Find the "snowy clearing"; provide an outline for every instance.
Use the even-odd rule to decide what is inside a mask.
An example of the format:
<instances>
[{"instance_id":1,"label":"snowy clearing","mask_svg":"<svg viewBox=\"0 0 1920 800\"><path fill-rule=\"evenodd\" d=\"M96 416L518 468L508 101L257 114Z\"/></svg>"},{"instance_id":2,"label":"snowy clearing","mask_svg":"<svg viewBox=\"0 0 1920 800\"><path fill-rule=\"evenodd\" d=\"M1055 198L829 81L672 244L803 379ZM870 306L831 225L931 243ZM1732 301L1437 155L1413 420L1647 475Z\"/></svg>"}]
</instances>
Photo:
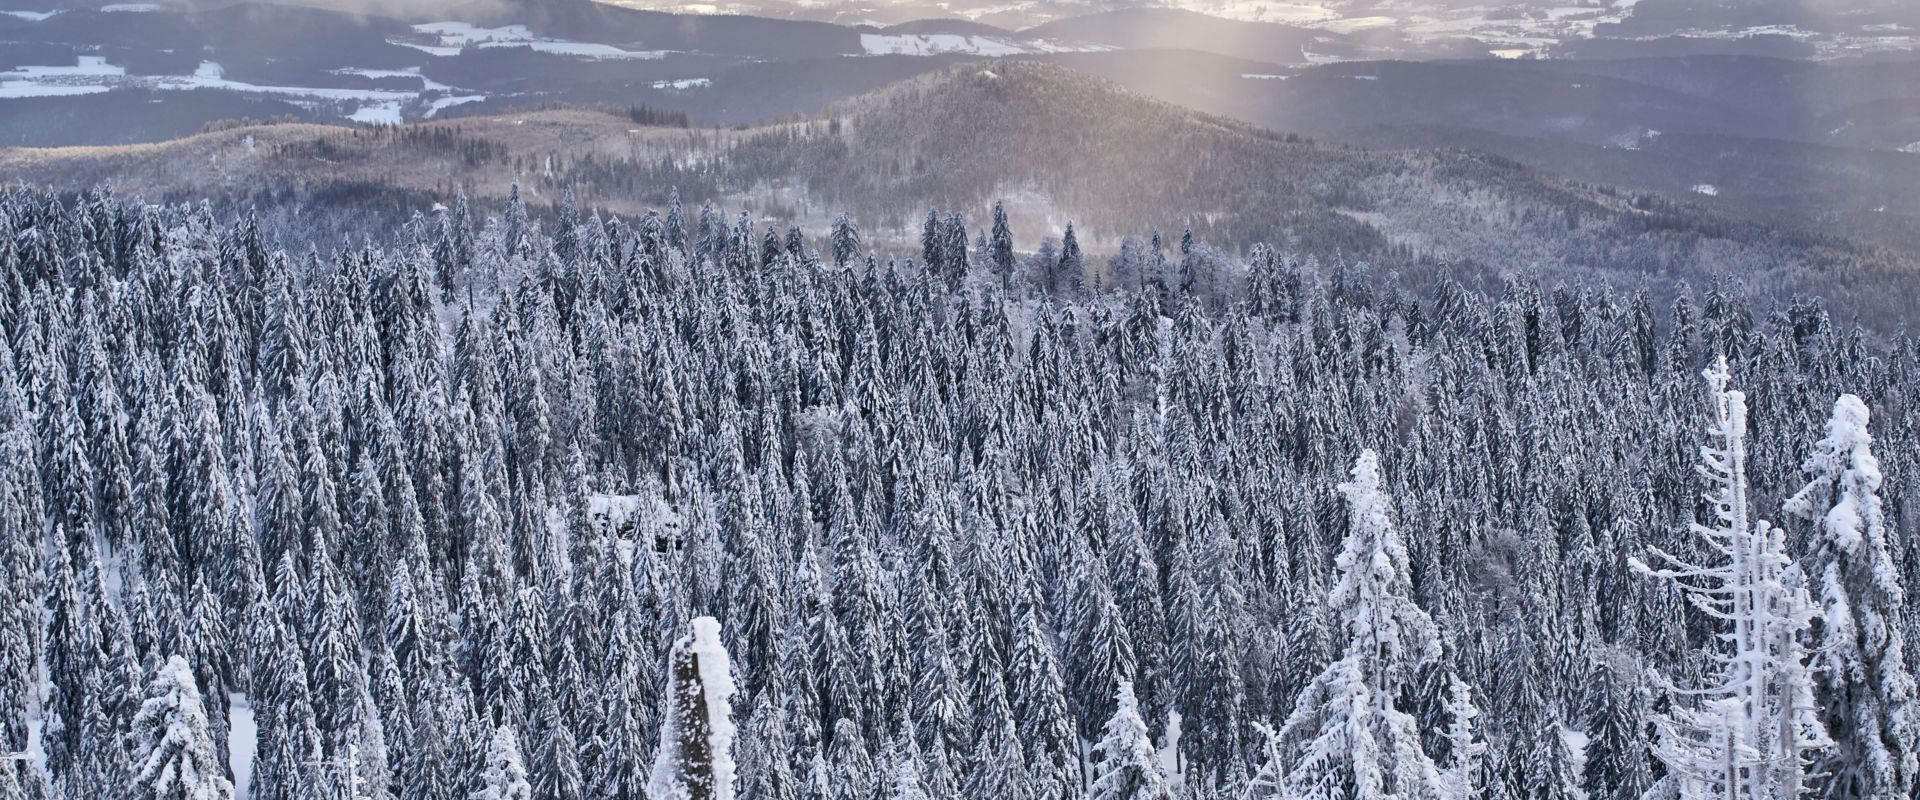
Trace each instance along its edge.
<instances>
[{"instance_id":1,"label":"snowy clearing","mask_svg":"<svg viewBox=\"0 0 1920 800\"><path fill-rule=\"evenodd\" d=\"M657 81L652 83L652 88L660 90L683 91L710 86L711 80L707 78L681 79Z\"/></svg>"},{"instance_id":2,"label":"snowy clearing","mask_svg":"<svg viewBox=\"0 0 1920 800\"><path fill-rule=\"evenodd\" d=\"M525 47L538 52L594 59L634 59L649 60L663 58L670 51L630 51L612 45L537 37L524 25L508 25L495 28L486 28L463 22L446 21L420 24L412 26L417 35L434 38L431 43L401 39L388 39L391 44L409 47L433 55L443 57L458 55L466 46L487 47Z\"/></svg>"},{"instance_id":3,"label":"snowy clearing","mask_svg":"<svg viewBox=\"0 0 1920 800\"><path fill-rule=\"evenodd\" d=\"M486 95L458 95L440 98L429 104L425 116L431 118L447 108L463 104L482 101L486 99Z\"/></svg>"},{"instance_id":4,"label":"snowy clearing","mask_svg":"<svg viewBox=\"0 0 1920 800\"><path fill-rule=\"evenodd\" d=\"M401 111L402 103L398 101L387 101L363 106L347 117L353 121L365 124L388 125L401 125L404 121Z\"/></svg>"},{"instance_id":5,"label":"snowy clearing","mask_svg":"<svg viewBox=\"0 0 1920 800\"><path fill-rule=\"evenodd\" d=\"M421 81L423 91L448 91L454 88L446 84L440 83L424 76L419 67L410 67L405 69L397 70L353 68L343 68L332 70L334 74L348 74L377 79L382 78L413 78Z\"/></svg>"},{"instance_id":6,"label":"snowy clearing","mask_svg":"<svg viewBox=\"0 0 1920 800\"><path fill-rule=\"evenodd\" d=\"M125 69L107 63L104 57L80 55L75 66L26 66L0 73L0 99L11 99L83 95L105 92L112 88L109 84L125 77Z\"/></svg>"},{"instance_id":7,"label":"snowy clearing","mask_svg":"<svg viewBox=\"0 0 1920 800\"><path fill-rule=\"evenodd\" d=\"M903 55L924 56L944 54L967 54L994 57L1026 54L1099 51L1107 48L1072 44L1044 39L1016 41L993 37L953 34L861 34L861 45L865 55Z\"/></svg>"}]
</instances>

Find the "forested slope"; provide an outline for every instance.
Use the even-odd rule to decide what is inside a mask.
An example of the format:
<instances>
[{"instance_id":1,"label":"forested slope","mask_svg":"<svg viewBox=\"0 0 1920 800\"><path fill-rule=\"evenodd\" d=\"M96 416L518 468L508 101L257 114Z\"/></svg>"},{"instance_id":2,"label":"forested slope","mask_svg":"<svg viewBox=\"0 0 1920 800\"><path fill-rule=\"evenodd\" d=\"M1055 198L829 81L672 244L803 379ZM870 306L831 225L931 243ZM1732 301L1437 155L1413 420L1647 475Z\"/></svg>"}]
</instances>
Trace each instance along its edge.
<instances>
[{"instance_id":1,"label":"forested slope","mask_svg":"<svg viewBox=\"0 0 1920 800\"><path fill-rule=\"evenodd\" d=\"M1585 280L1629 292L1646 284L1664 304L1685 280L1700 285L1725 276L1778 299L1811 292L1831 297L1840 313L1888 331L1913 318L1915 258L1786 221L1744 219L1683 198L1570 182L1504 159L1454 149L1386 150L1308 141L1130 94L1110 83L1066 68L1026 62L958 65L832 106L816 118L738 131L649 126L647 113L562 110L438 122L374 131L308 126L242 126L151 147L0 151L0 168L24 180L78 190L111 181L122 194L181 200L213 198L228 215L256 208L269 232L333 247L345 239L388 234L409 210L451 204L462 189L499 198L516 182L549 209L569 187L586 203L632 214L664 206L676 186L686 202L748 208L759 218L823 227L840 210L852 210L883 246L911 242L925 208L954 209L980 220L992 199L1008 197L1007 210L1024 229L1059 235L1070 220L1093 251L1112 252L1127 234L1191 229L1231 253L1264 241L1401 269L1428 288L1442 276L1493 289L1505 275L1537 269L1555 283Z\"/></svg>"},{"instance_id":2,"label":"forested slope","mask_svg":"<svg viewBox=\"0 0 1920 800\"><path fill-rule=\"evenodd\" d=\"M867 258L851 218L818 239L712 210L620 219L564 209L543 226L517 202L481 221L464 205L406 223L392 245L307 255L197 209L8 191L0 203L0 745L20 753L36 727L45 759L0 761L0 782L77 797L162 796L140 764L179 763L216 799L236 741L252 798L644 797L656 742L684 742L667 677L716 652L710 614L732 658L739 798L1156 798L1163 777L1185 798L1303 796L1331 784L1438 797L1637 798L1665 774L1688 709L1726 709L1681 688L1771 686L1743 721L1808 737L1738 742L1853 781L1831 797L1911 788L1914 630L1920 456L1920 345L1862 335L1809 301L1763 316L1718 286L1658 308L1644 296L1515 281L1488 295L1445 282L1428 298L1339 257L1265 248L1229 260L1198 240L1137 251L1139 273L1106 286L1058 279L1088 267L1077 242L1062 242L1056 261L1015 258L1027 240L1002 224L972 240L959 218L937 218L916 263ZM1745 572L1713 572L1778 615L1736 617L1749 638L1634 566L1663 552L1719 565L1715 541L1746 548Z\"/></svg>"}]
</instances>

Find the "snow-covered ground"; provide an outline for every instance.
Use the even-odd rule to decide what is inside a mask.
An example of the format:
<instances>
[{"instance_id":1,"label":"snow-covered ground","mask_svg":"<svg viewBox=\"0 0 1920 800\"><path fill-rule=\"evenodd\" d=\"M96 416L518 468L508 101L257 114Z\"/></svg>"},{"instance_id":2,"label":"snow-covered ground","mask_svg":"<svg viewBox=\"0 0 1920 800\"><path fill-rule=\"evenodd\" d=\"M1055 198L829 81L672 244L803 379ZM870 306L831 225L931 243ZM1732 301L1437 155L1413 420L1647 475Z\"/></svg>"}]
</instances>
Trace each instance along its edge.
<instances>
[{"instance_id":1,"label":"snow-covered ground","mask_svg":"<svg viewBox=\"0 0 1920 800\"><path fill-rule=\"evenodd\" d=\"M688 78L682 79L656 81L651 84L653 89L675 91L685 91L697 88L703 88L711 85L711 80L707 78Z\"/></svg>"},{"instance_id":2,"label":"snow-covered ground","mask_svg":"<svg viewBox=\"0 0 1920 800\"><path fill-rule=\"evenodd\" d=\"M372 78L411 78L420 80L424 91L450 91L453 87L438 82L424 76L419 67L411 67L400 70L367 69L361 68L344 68L332 70L333 74L349 74Z\"/></svg>"},{"instance_id":3,"label":"snow-covered ground","mask_svg":"<svg viewBox=\"0 0 1920 800\"><path fill-rule=\"evenodd\" d=\"M80 56L75 66L23 66L10 71L0 72L0 99L80 95L108 91L111 82L125 77L125 69L107 63L105 58L96 56Z\"/></svg>"},{"instance_id":4,"label":"snow-covered ground","mask_svg":"<svg viewBox=\"0 0 1920 800\"><path fill-rule=\"evenodd\" d=\"M1040 53L1073 52L1101 49L1039 39L1018 41L994 37L953 34L861 34L862 50L868 55L913 55L920 56L957 53L993 57Z\"/></svg>"},{"instance_id":5,"label":"snow-covered ground","mask_svg":"<svg viewBox=\"0 0 1920 800\"><path fill-rule=\"evenodd\" d=\"M249 696L243 693L229 693L229 710L228 764L232 772L236 798L244 800L250 796L248 784L257 750L257 729L254 712Z\"/></svg>"},{"instance_id":6,"label":"snow-covered ground","mask_svg":"<svg viewBox=\"0 0 1920 800\"><path fill-rule=\"evenodd\" d=\"M392 125L401 125L404 121L402 110L402 103L398 101L386 101L364 105L347 117L353 121L365 124Z\"/></svg>"},{"instance_id":7,"label":"snow-covered ground","mask_svg":"<svg viewBox=\"0 0 1920 800\"><path fill-rule=\"evenodd\" d=\"M332 72L373 78L411 78L421 82L418 90L366 89L255 84L226 78L224 68L217 62L203 61L191 75L133 76L100 56L81 56L73 66L27 66L0 73L0 100L92 94L124 88L186 91L208 89L274 96L310 109L326 110L349 104L350 111L342 110L344 118L358 123L396 125L404 122L406 109L417 103L425 103L424 116L430 117L448 107L487 99L485 94L453 94L459 89L426 77L419 68L394 69L338 68Z\"/></svg>"},{"instance_id":8,"label":"snow-covered ground","mask_svg":"<svg viewBox=\"0 0 1920 800\"><path fill-rule=\"evenodd\" d=\"M0 10L0 15L6 15L30 21L43 21L62 12L64 10L37 11L24 10Z\"/></svg>"},{"instance_id":9,"label":"snow-covered ground","mask_svg":"<svg viewBox=\"0 0 1920 800\"><path fill-rule=\"evenodd\" d=\"M415 49L440 57L458 55L464 47L525 47L539 52L593 59L660 59L670 51L631 51L605 44L536 37L525 25L510 25L494 28L480 27L467 22L445 21L413 25L416 37L389 39L390 43ZM431 38L430 42L419 41L420 38Z\"/></svg>"},{"instance_id":10,"label":"snow-covered ground","mask_svg":"<svg viewBox=\"0 0 1920 800\"><path fill-rule=\"evenodd\" d=\"M485 95L456 95L439 98L431 102L428 107L425 116L431 118L447 108L468 103L477 102L487 99Z\"/></svg>"}]
</instances>

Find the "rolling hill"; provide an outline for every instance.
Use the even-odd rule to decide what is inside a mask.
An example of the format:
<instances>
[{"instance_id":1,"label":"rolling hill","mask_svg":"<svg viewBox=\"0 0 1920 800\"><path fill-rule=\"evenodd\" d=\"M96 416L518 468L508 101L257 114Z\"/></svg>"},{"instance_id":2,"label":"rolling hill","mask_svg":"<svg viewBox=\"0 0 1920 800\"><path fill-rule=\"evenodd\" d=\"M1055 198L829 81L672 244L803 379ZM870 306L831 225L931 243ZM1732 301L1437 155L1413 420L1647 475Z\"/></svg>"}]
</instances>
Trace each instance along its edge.
<instances>
[{"instance_id":1,"label":"rolling hill","mask_svg":"<svg viewBox=\"0 0 1920 800\"><path fill-rule=\"evenodd\" d=\"M1629 192L1563 180L1508 160L1461 150L1382 150L1322 144L1133 94L1081 72L1036 62L960 64L844 101L802 121L737 129L646 127L623 115L583 110L528 112L369 130L316 125L240 126L152 146L0 151L0 170L31 182L74 188L110 181L125 195L220 198L229 207L262 206L292 229L312 222L314 196L372 197L424 211L461 190L496 198L516 182L535 203L553 203L571 185L587 204L630 215L664 205L673 186L688 200L746 209L774 224L797 220L819 230L838 210L852 210L876 243L910 251L922 208L953 208L980 219L994 198L1007 199L1026 248L1073 220L1090 250L1109 251L1146 225L1172 233L1190 224L1199 239L1237 250L1263 241L1301 252L1342 255L1419 275L1453 274L1484 283L1514 272L1538 271L1562 279L1664 287L1728 276L1763 284L1780 293L1844 282L1838 301L1874 318L1903 317L1915 307L1911 259L1803 229L1753 222L1716 211L1707 200Z\"/></svg>"}]
</instances>

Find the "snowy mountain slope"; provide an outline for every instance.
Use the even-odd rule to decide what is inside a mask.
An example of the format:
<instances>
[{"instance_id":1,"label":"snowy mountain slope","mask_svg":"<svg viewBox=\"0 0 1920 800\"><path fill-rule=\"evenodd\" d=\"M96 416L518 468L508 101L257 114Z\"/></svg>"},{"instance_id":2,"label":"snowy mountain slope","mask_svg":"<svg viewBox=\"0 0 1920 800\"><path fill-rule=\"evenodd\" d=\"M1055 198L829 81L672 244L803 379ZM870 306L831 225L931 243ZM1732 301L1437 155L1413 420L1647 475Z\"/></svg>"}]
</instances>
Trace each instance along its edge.
<instances>
[{"instance_id":1,"label":"snowy mountain slope","mask_svg":"<svg viewBox=\"0 0 1920 800\"><path fill-rule=\"evenodd\" d=\"M1279 239L1410 266L1428 259L1500 270L1539 268L1611 281L1667 280L1757 269L1781 281L1815 265L1847 264L1877 271L1904 271L1901 259L1781 225L1745 222L1686 200L1618 193L1462 151L1377 151L1312 144L1247 124L1144 98L1071 70L1027 61L955 66L836 104L810 121L724 131L641 127L624 115L581 111L532 112L434 122L374 135L318 126L267 126L220 131L166 144L126 148L0 151L0 169L37 183L78 186L109 180L132 194L193 191L255 196L270 186L344 183L430 197L458 184L489 193L519 180L533 196L553 198L571 184L594 204L630 214L661 204L667 187L733 204L753 204L776 216L822 225L829 210L854 210L876 237L910 240L918 220L898 209L983 204L996 197L1020 197L1024 225L1052 228L1073 219L1090 248L1112 248L1139 218L1162 219L1168 229L1190 222L1208 239L1231 247Z\"/></svg>"}]
</instances>

